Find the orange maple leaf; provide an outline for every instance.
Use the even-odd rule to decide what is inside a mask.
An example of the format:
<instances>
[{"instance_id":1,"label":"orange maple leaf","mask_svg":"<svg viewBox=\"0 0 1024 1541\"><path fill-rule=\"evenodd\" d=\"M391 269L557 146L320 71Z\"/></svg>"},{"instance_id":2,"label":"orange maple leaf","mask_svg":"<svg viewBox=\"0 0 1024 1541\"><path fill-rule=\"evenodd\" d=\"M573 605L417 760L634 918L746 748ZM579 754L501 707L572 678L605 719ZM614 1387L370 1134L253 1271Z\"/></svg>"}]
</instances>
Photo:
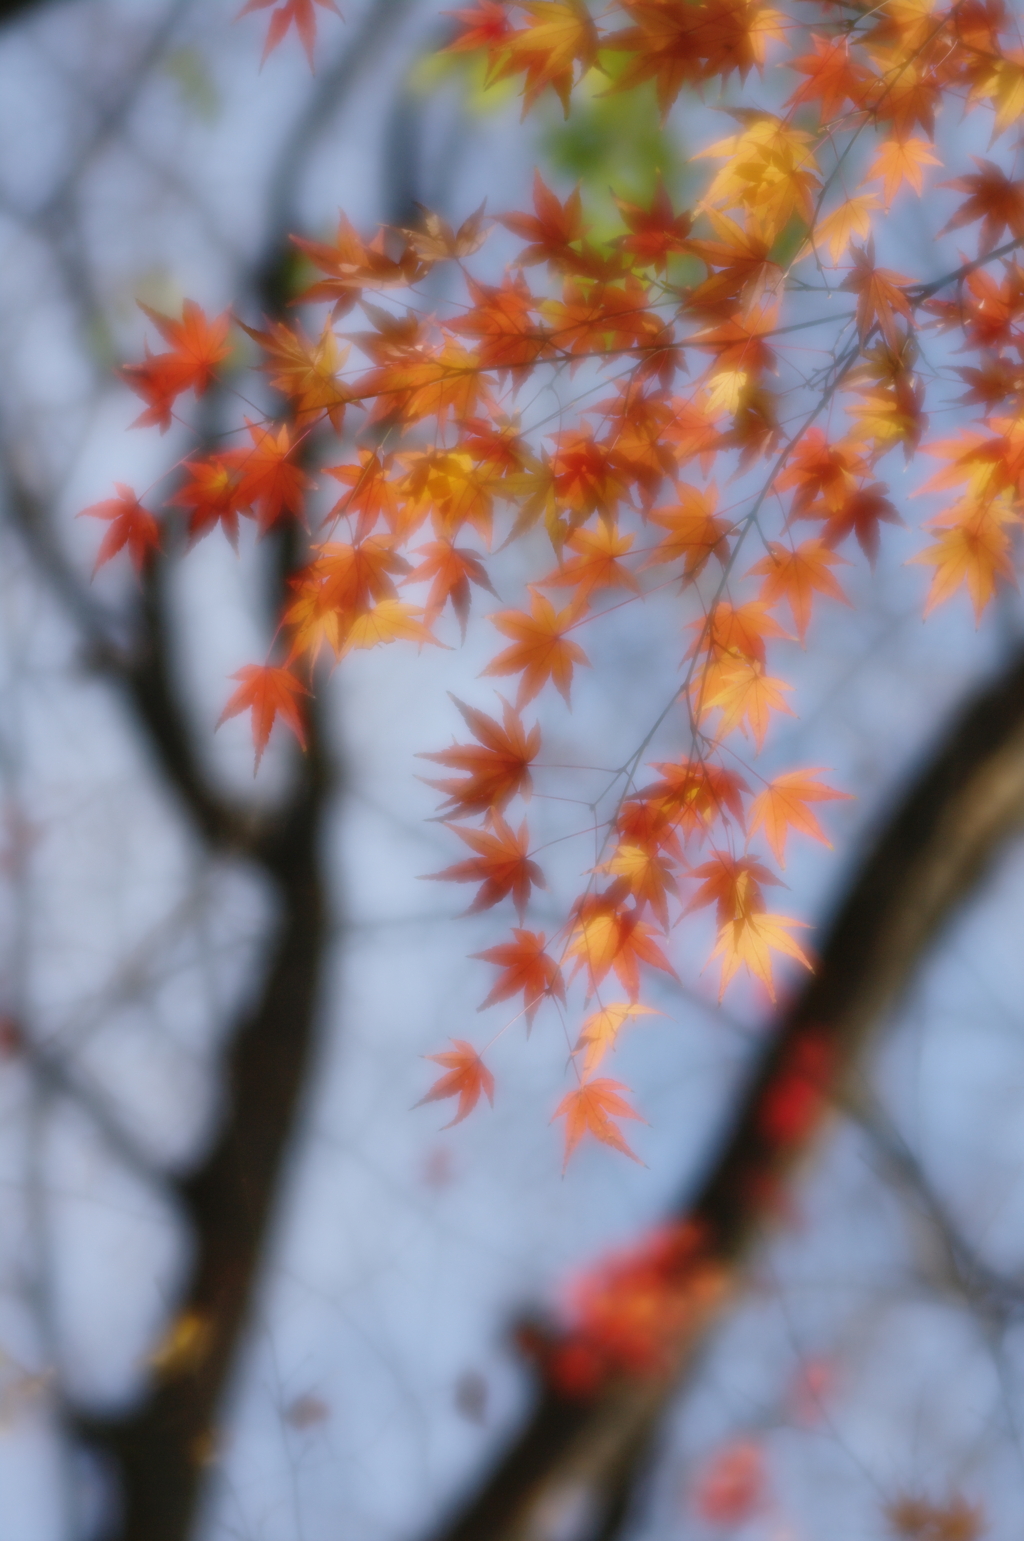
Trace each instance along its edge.
<instances>
[{"instance_id":1,"label":"orange maple leaf","mask_svg":"<svg viewBox=\"0 0 1024 1541\"><path fill-rule=\"evenodd\" d=\"M659 565L682 559L684 563L683 580L698 576L713 554L723 566L728 556L728 536L732 526L714 513L717 497L716 490L711 486L704 492L688 486L681 486L677 489L679 501L677 505L653 509L648 517L651 521L668 531L647 559L645 566Z\"/></svg>"},{"instance_id":2,"label":"orange maple leaf","mask_svg":"<svg viewBox=\"0 0 1024 1541\"><path fill-rule=\"evenodd\" d=\"M646 208L615 197L616 205L630 234L617 238L615 245L620 250L629 253L640 266L653 267L656 272L665 272L669 255L686 251L693 218L686 211L676 215L659 170L650 205Z\"/></svg>"},{"instance_id":3,"label":"orange maple leaf","mask_svg":"<svg viewBox=\"0 0 1024 1541\"><path fill-rule=\"evenodd\" d=\"M255 508L261 532L267 531L286 514L298 518L302 517L304 493L311 480L292 459L298 445L293 441L287 424L282 423L276 431L245 419L252 442L252 449L228 451L223 458L240 472L237 498L239 509Z\"/></svg>"},{"instance_id":4,"label":"orange maple leaf","mask_svg":"<svg viewBox=\"0 0 1024 1541\"><path fill-rule=\"evenodd\" d=\"M998 578L1017 586L1017 582L1006 525L1019 523L1019 516L1000 498L978 505L967 500L929 523L942 529L939 540L909 560L934 566L935 571L924 611L925 616L947 599L962 585L967 586L977 622L994 595Z\"/></svg>"},{"instance_id":5,"label":"orange maple leaf","mask_svg":"<svg viewBox=\"0 0 1024 1541\"><path fill-rule=\"evenodd\" d=\"M731 920L765 908L761 884L780 886L780 880L759 862L749 857L736 858L724 851L713 850L710 860L691 872L690 877L702 880L700 888L687 904L686 913L715 903L717 910L717 922L720 928Z\"/></svg>"},{"instance_id":6,"label":"orange maple leaf","mask_svg":"<svg viewBox=\"0 0 1024 1541\"><path fill-rule=\"evenodd\" d=\"M450 1128L459 1123L476 1107L482 1093L486 1095L489 1103L493 1106L495 1084L493 1075L486 1067L473 1046L466 1041L453 1039L454 1050L424 1057L448 1070L413 1107L457 1096L459 1100L455 1117L444 1128Z\"/></svg>"},{"instance_id":7,"label":"orange maple leaf","mask_svg":"<svg viewBox=\"0 0 1024 1541\"><path fill-rule=\"evenodd\" d=\"M875 267L873 238L865 248L852 247L854 267L840 285L841 289L854 292L858 296L856 319L861 338L866 338L876 321L890 347L898 350L901 340L895 317L899 314L912 326L913 316L909 301L902 287L910 282L905 276L894 271Z\"/></svg>"},{"instance_id":8,"label":"orange maple leaf","mask_svg":"<svg viewBox=\"0 0 1024 1541\"><path fill-rule=\"evenodd\" d=\"M478 831L451 823L447 826L477 853L474 857L455 864L437 873L425 875L431 879L464 882L480 882L481 886L467 913L475 913L493 906L507 895L511 895L521 920L527 904L532 886L547 887L541 868L529 858L529 841L527 825L524 820L516 833L500 815L492 811L488 816L488 827Z\"/></svg>"},{"instance_id":9,"label":"orange maple leaf","mask_svg":"<svg viewBox=\"0 0 1024 1541\"><path fill-rule=\"evenodd\" d=\"M566 1140L563 1173L573 1152L585 1133L590 1133L597 1139L643 1165L628 1145L617 1126L612 1122L612 1118L630 1118L643 1122L647 1122L618 1093L630 1090L621 1083L604 1077L583 1084L564 1098L553 1115L552 1119L565 1116L566 1120L565 1136Z\"/></svg>"},{"instance_id":10,"label":"orange maple leaf","mask_svg":"<svg viewBox=\"0 0 1024 1541\"><path fill-rule=\"evenodd\" d=\"M719 707L722 713L718 728L718 737L722 738L738 725L745 734L749 728L759 752L763 745L772 711L794 715L780 692L793 688L780 679L767 676L761 663L745 658L737 658L715 665L710 685L705 691L699 679L695 685L701 717Z\"/></svg>"},{"instance_id":11,"label":"orange maple leaf","mask_svg":"<svg viewBox=\"0 0 1024 1541\"><path fill-rule=\"evenodd\" d=\"M106 520L110 526L102 539L93 570L93 575L125 546L136 572L141 573L149 557L160 549L160 531L156 518L139 502L130 485L115 483L118 496L92 505L81 511L80 515Z\"/></svg>"},{"instance_id":12,"label":"orange maple leaf","mask_svg":"<svg viewBox=\"0 0 1024 1541\"><path fill-rule=\"evenodd\" d=\"M931 153L932 145L920 138L892 138L884 141L878 150L865 181L883 180L883 197L885 208L889 209L901 185L906 182L920 195L923 188L923 167L927 165L940 165L941 161Z\"/></svg>"},{"instance_id":13,"label":"orange maple leaf","mask_svg":"<svg viewBox=\"0 0 1024 1541\"><path fill-rule=\"evenodd\" d=\"M992 162L971 156L979 168L979 173L938 184L970 195L938 234L940 235L978 220L984 221L979 236L979 251L984 254L992 249L1005 228L1019 240L1024 240L1024 179L1011 181L1002 169Z\"/></svg>"},{"instance_id":14,"label":"orange maple leaf","mask_svg":"<svg viewBox=\"0 0 1024 1541\"><path fill-rule=\"evenodd\" d=\"M536 725L527 734L517 713L508 702L503 701L503 725L476 709L465 705L453 696L451 698L479 743L475 745L454 745L447 751L423 753L417 756L465 773L465 779L431 780L427 782L449 798L443 809L458 809L460 814L477 813L490 809L500 812L517 793L528 797L532 788L528 767L540 751L541 731Z\"/></svg>"},{"instance_id":15,"label":"orange maple leaf","mask_svg":"<svg viewBox=\"0 0 1024 1541\"><path fill-rule=\"evenodd\" d=\"M797 829L832 849L816 817L805 804L813 802L851 798L851 794L835 791L821 782L810 779L819 773L819 767L785 773L770 783L751 805L749 833L752 837L763 825L769 843L780 865L785 866L784 853L789 828Z\"/></svg>"},{"instance_id":16,"label":"orange maple leaf","mask_svg":"<svg viewBox=\"0 0 1024 1541\"><path fill-rule=\"evenodd\" d=\"M576 970L585 965L589 975L588 991L595 991L610 970L614 970L630 998L636 1000L640 990L639 963L644 963L677 978L674 970L653 938L651 926L640 919L640 907L626 910L621 903L621 891L612 886L604 895L591 895L583 899L577 907L577 925L566 951L567 958L577 958Z\"/></svg>"},{"instance_id":17,"label":"orange maple leaf","mask_svg":"<svg viewBox=\"0 0 1024 1541\"><path fill-rule=\"evenodd\" d=\"M271 319L265 332L240 323L243 330L259 344L267 355L267 361L259 367L270 376L272 386L294 402L296 425L304 427L326 415L335 431L341 434L346 406L352 397L338 378L338 372L344 363L349 350L342 347L330 325L325 324L320 337L313 341L298 327L292 328Z\"/></svg>"},{"instance_id":18,"label":"orange maple leaf","mask_svg":"<svg viewBox=\"0 0 1024 1541\"><path fill-rule=\"evenodd\" d=\"M790 607L800 640L804 642L811 615L814 593L819 592L846 604L850 602L829 568L845 561L820 540L812 539L804 542L795 549L770 541L768 555L749 570L749 575L765 575L760 595L769 605L784 597Z\"/></svg>"},{"instance_id":19,"label":"orange maple leaf","mask_svg":"<svg viewBox=\"0 0 1024 1541\"><path fill-rule=\"evenodd\" d=\"M539 581L544 586L576 587L578 602L583 602L593 591L608 587L626 587L639 594L641 588L634 575L619 559L629 551L633 544L633 535L620 535L616 524L602 521L596 530L577 529L568 539L567 545L576 555L554 572Z\"/></svg>"},{"instance_id":20,"label":"orange maple leaf","mask_svg":"<svg viewBox=\"0 0 1024 1541\"><path fill-rule=\"evenodd\" d=\"M563 204L544 182L539 170L535 170L533 182L534 215L516 212L498 216L498 222L528 243L515 260L522 266L546 262L558 267L578 261L578 254L572 252L571 247L582 239L588 227L583 224L581 192L578 186Z\"/></svg>"},{"instance_id":21,"label":"orange maple leaf","mask_svg":"<svg viewBox=\"0 0 1024 1541\"><path fill-rule=\"evenodd\" d=\"M502 651L482 672L485 677L522 673L516 703L519 710L538 694L549 678L569 705L574 664L590 664L586 654L579 645L566 639L565 634L579 617L578 605L571 605L557 613L547 598L531 586L531 613L509 610L490 616L495 627L514 640L512 646Z\"/></svg>"},{"instance_id":22,"label":"orange maple leaf","mask_svg":"<svg viewBox=\"0 0 1024 1541\"><path fill-rule=\"evenodd\" d=\"M531 1025L541 1000L547 996L555 996L564 1001L566 995L560 967L545 951L546 934L513 928L514 942L502 944L469 956L500 966L504 971L478 1009L483 1010L522 991L527 1027Z\"/></svg>"},{"instance_id":23,"label":"orange maple leaf","mask_svg":"<svg viewBox=\"0 0 1024 1541\"><path fill-rule=\"evenodd\" d=\"M506 35L501 41L500 61L494 69L492 79L500 80L516 73L525 72L523 91L523 117L528 112L546 86L551 86L561 101L568 119L575 64L579 61L584 73L597 62L598 35L585 0L518 0L519 7L533 19L529 26Z\"/></svg>"},{"instance_id":24,"label":"orange maple leaf","mask_svg":"<svg viewBox=\"0 0 1024 1541\"><path fill-rule=\"evenodd\" d=\"M334 0L247 0L241 11L237 12L236 20L252 12L278 6L271 16L260 67L280 43L293 24L313 70L313 53L316 37L316 17L313 7L314 3L326 10L330 10L341 18L342 14Z\"/></svg>"},{"instance_id":25,"label":"orange maple leaf","mask_svg":"<svg viewBox=\"0 0 1024 1541\"><path fill-rule=\"evenodd\" d=\"M667 899L668 893L677 894L677 884L669 864L657 849L651 850L645 845L623 842L610 860L593 869L619 879L634 899L639 913L649 904L654 911L666 933L669 929Z\"/></svg>"},{"instance_id":26,"label":"orange maple leaf","mask_svg":"<svg viewBox=\"0 0 1024 1541\"><path fill-rule=\"evenodd\" d=\"M470 583L484 588L497 598L496 593L479 556L466 548L456 547L451 541L437 541L416 549L425 558L409 576L410 583L432 580L424 613L424 623L429 626L439 616L450 598L465 639L471 599Z\"/></svg>"},{"instance_id":27,"label":"orange maple leaf","mask_svg":"<svg viewBox=\"0 0 1024 1541\"><path fill-rule=\"evenodd\" d=\"M216 726L248 709L252 711L252 730L255 753L254 775L258 767L278 715L292 731L303 749L306 745L306 733L298 698L311 693L287 668L249 665L230 676L242 682L227 702Z\"/></svg>"},{"instance_id":28,"label":"orange maple leaf","mask_svg":"<svg viewBox=\"0 0 1024 1541\"><path fill-rule=\"evenodd\" d=\"M188 530L190 543L200 539L220 523L230 543L237 549L239 508L237 503L238 477L232 466L222 456L213 456L203 461L185 461L183 467L193 475L169 501L171 505L189 510Z\"/></svg>"},{"instance_id":29,"label":"orange maple leaf","mask_svg":"<svg viewBox=\"0 0 1024 1541\"><path fill-rule=\"evenodd\" d=\"M133 426L159 425L162 433L169 427L171 410L177 396L190 388L199 396L208 388L215 368L231 351L227 339L230 317L227 311L210 323L203 311L193 300L183 301L182 320L177 321L138 301L139 306L171 345L172 352L152 355L147 344L143 364L126 366L119 371L133 390L149 403L146 411L137 418Z\"/></svg>"},{"instance_id":30,"label":"orange maple leaf","mask_svg":"<svg viewBox=\"0 0 1024 1541\"><path fill-rule=\"evenodd\" d=\"M367 537L382 516L390 531L395 532L399 524L401 513L401 501L395 482L389 478L390 459L364 449L359 451L359 463L324 467L326 473L350 489L328 512L328 519L346 515L358 515L356 540L360 541Z\"/></svg>"},{"instance_id":31,"label":"orange maple leaf","mask_svg":"<svg viewBox=\"0 0 1024 1541\"><path fill-rule=\"evenodd\" d=\"M722 967L719 1000L741 964L764 983L770 998L774 1002L775 994L771 965L771 950L791 957L810 970L813 965L787 931L786 927L803 926L807 923L784 916L758 911L744 914L726 923L722 928L709 962L722 957Z\"/></svg>"},{"instance_id":32,"label":"orange maple leaf","mask_svg":"<svg viewBox=\"0 0 1024 1541\"><path fill-rule=\"evenodd\" d=\"M398 640L406 640L442 646L420 618L422 610L397 600L383 599L371 608L357 615L351 620L338 651L339 661L351 651L368 649Z\"/></svg>"},{"instance_id":33,"label":"orange maple leaf","mask_svg":"<svg viewBox=\"0 0 1024 1541\"><path fill-rule=\"evenodd\" d=\"M588 1079L609 1050L615 1047L620 1031L626 1022L643 1015L662 1015L653 1008L636 1002L616 1002L604 1007L586 1019L572 1054L583 1054L583 1077Z\"/></svg>"}]
</instances>

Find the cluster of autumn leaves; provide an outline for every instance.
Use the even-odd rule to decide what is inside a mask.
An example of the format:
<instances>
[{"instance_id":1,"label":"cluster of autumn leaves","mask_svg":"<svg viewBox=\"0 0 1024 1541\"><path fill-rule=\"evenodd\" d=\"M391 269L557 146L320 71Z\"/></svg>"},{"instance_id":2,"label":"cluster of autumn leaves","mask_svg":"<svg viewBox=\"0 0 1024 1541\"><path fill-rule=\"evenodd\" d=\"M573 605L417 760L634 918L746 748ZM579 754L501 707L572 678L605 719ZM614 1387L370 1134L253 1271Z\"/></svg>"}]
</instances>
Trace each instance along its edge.
<instances>
[{"instance_id":1,"label":"cluster of autumn leaves","mask_svg":"<svg viewBox=\"0 0 1024 1541\"><path fill-rule=\"evenodd\" d=\"M619 0L626 27L602 33L584 0L482 1L459 16L454 52L484 50L491 80L522 76L524 110L550 88L566 105L583 74L605 71L610 91L653 81L666 112L683 89L745 78L768 57L791 72L792 94L777 112L741 102L730 108L737 130L699 153L717 166L692 210L676 210L661 185L647 204L620 201L621 234L593 240L578 190L562 200L536 175L532 210L497 216L519 249L494 282L468 270L491 229L481 208L456 229L429 213L415 230L382 229L368 241L342 216L331 240L295 239L311 275L300 302L329 309L318 333L279 319L244 328L284 409L274 418L245 417L239 442L185 459L168 505L194 541L219 526L234 544L244 517L262 534L286 520L309 526L317 505L309 467L329 440L343 445L341 463L322 466L340 492L321 513L282 615L275 660L242 670L223 717L251 710L257 763L278 717L304 742L303 702L317 661L401 640L431 644L449 608L464 634L474 589L493 592L487 561L496 544L527 539L541 564L523 605L490 615L502 644L483 675L516 683L497 716L459 703L471 740L427 756L453 774L436 781L450 828L468 851L437 877L476 885L474 912L511 901L520 925L479 957L499 971L483 1005L516 1001L527 1023L578 976L593 1007L569 1045L574 1086L560 1105L568 1156L587 1133L631 1156L618 1121L638 1117L621 1084L597 1073L625 1024L651 1010L639 1000L645 974L673 971L661 943L683 914L714 907L722 989L744 967L773 995L772 954L809 963L792 933L799 922L770 911L764 889L780 881L751 843L762 837L781 867L789 830L825 840L812 805L841 795L808 768L765 782L751 765L789 688L769 667L768 646L807 639L817 605L846 602L841 575L853 540L873 564L884 525L900 521L879 467L894 449L912 457L927 431L926 391L962 383L981 417L956 439L922 446L949 464L924 486L958 491L918 560L935 569L927 609L965 585L979 615L1011 565L1024 467L1024 273L1014 254L1024 235L1024 183L990 160L944 184L963 196L947 228L978 227L977 251L941 279L914 279L877 264L872 233L880 212L923 191L939 104L987 114L995 143L1012 140L1024 111L1024 63L1000 0L804 4L793 17L752 0ZM589 664L580 629L658 587L679 592L684 655L672 708L681 752L644 773L625 745L597 862L555 936L525 928L532 890L545 881L524 819L510 818L509 804L529 796L542 736L522 715L549 685L569 701L575 673ZM122 371L146 405L139 422L167 428L183 394L233 382L237 367L228 314L212 320L187 300L180 321L148 312L167 348ZM140 572L161 545L161 519L122 485L114 498L86 511L108 522L96 566L126 548ZM495 1088L479 1051L461 1038L435 1058L444 1072L425 1100L456 1098L455 1123ZM919 372L919 333L953 331L974 362ZM268 51L293 23L310 49L315 25L310 0L289 0L272 12ZM438 316L419 303L422 280L446 264L465 294ZM557 430L519 406L541 374L563 390ZM811 327L816 340L810 375L797 372ZM367 326L338 330L358 305Z\"/></svg>"}]
</instances>

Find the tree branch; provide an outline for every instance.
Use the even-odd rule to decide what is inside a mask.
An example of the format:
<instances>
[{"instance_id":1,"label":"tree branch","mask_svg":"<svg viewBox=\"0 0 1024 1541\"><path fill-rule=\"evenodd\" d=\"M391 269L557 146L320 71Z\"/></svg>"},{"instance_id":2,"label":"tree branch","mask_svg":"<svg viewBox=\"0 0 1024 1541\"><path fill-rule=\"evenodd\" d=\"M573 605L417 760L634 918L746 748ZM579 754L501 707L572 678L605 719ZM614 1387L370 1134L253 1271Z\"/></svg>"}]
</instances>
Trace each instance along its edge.
<instances>
[{"instance_id":1,"label":"tree branch","mask_svg":"<svg viewBox=\"0 0 1024 1541\"><path fill-rule=\"evenodd\" d=\"M738 1290L749 1254L777 1215L780 1186L816 1142L828 1106L907 985L953 910L979 883L1000 846L1024 825L1024 657L1021 653L1000 679L979 691L948 730L888 821L828 928L817 972L772 1032L743 1092L736 1098L717 1154L700 1183L683 1197L672 1218L695 1222L704 1238L703 1257L721 1272L722 1287L713 1302L694 1312L674 1347L671 1364L659 1375L619 1378L588 1400L568 1398L549 1386L542 1389L523 1429L464 1507L435 1531L435 1541L536 1541L555 1533L550 1517L575 1510L587 1519L557 1531L561 1541L611 1541L662 1414L684 1380L709 1330Z\"/></svg>"}]
</instances>

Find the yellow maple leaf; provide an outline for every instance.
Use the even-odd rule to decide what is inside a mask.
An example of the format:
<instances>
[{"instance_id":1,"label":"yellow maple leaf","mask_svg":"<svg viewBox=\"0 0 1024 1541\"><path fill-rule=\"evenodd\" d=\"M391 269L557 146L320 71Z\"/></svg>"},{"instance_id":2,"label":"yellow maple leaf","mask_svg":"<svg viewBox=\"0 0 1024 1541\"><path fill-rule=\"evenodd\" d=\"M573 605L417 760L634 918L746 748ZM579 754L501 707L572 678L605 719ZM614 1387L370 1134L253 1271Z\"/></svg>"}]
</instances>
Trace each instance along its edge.
<instances>
[{"instance_id":1,"label":"yellow maple leaf","mask_svg":"<svg viewBox=\"0 0 1024 1541\"><path fill-rule=\"evenodd\" d=\"M738 726L745 733L749 727L759 751L763 744L772 710L794 715L780 692L793 688L781 680L767 676L759 662L745 658L726 660L714 668L712 682L699 706L702 718L713 709L721 707L722 713L717 736L722 737Z\"/></svg>"},{"instance_id":2,"label":"yellow maple leaf","mask_svg":"<svg viewBox=\"0 0 1024 1541\"><path fill-rule=\"evenodd\" d=\"M638 1016L651 1014L662 1015L653 1008L634 1002L617 1002L609 1005L594 1013L584 1023L572 1054L583 1054L583 1077L588 1079L609 1050L615 1046L620 1030L627 1021Z\"/></svg>"},{"instance_id":3,"label":"yellow maple leaf","mask_svg":"<svg viewBox=\"0 0 1024 1541\"><path fill-rule=\"evenodd\" d=\"M771 965L772 950L791 957L810 970L812 963L788 932L785 927L802 927L807 924L789 917L763 912L751 912L724 923L709 961L722 957L722 968L719 999L741 965L763 982L773 1003L775 994Z\"/></svg>"},{"instance_id":4,"label":"yellow maple leaf","mask_svg":"<svg viewBox=\"0 0 1024 1541\"><path fill-rule=\"evenodd\" d=\"M847 200L825 218L818 221L800 254L804 257L824 245L828 247L833 266L837 265L855 234L863 241L869 237L871 230L871 213L882 206L874 194L863 194Z\"/></svg>"},{"instance_id":5,"label":"yellow maple leaf","mask_svg":"<svg viewBox=\"0 0 1024 1541\"><path fill-rule=\"evenodd\" d=\"M339 660L353 649L366 649L401 639L441 645L419 618L423 614L422 610L400 601L383 599L378 605L354 618L338 650Z\"/></svg>"}]
</instances>

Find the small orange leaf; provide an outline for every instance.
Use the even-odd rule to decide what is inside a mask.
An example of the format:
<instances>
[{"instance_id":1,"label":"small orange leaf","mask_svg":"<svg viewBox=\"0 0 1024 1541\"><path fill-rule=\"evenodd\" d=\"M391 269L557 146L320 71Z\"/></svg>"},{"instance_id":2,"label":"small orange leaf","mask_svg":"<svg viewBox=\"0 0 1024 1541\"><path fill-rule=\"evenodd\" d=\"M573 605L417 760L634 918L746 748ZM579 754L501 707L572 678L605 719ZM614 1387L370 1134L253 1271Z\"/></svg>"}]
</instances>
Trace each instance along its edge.
<instances>
[{"instance_id":1,"label":"small orange leaf","mask_svg":"<svg viewBox=\"0 0 1024 1541\"><path fill-rule=\"evenodd\" d=\"M308 690L287 668L249 665L230 676L242 682L227 703L216 726L246 710L252 710L252 734L256 753L254 774L258 767L278 714L294 734L303 750L306 745L306 735L298 697L309 694Z\"/></svg>"},{"instance_id":2,"label":"small orange leaf","mask_svg":"<svg viewBox=\"0 0 1024 1541\"><path fill-rule=\"evenodd\" d=\"M470 956L500 966L504 972L478 1009L482 1010L521 991L523 995L526 1021L529 1028L541 1000L549 994L565 1000L565 991L560 968L545 950L546 934L513 928L515 941L497 946Z\"/></svg>"},{"instance_id":3,"label":"small orange leaf","mask_svg":"<svg viewBox=\"0 0 1024 1541\"><path fill-rule=\"evenodd\" d=\"M141 573L150 554L158 550L160 543L159 527L154 516L142 506L131 488L125 484L115 483L118 497L92 505L81 511L81 515L107 520L110 526L102 540L93 571L93 575L126 545L136 573Z\"/></svg>"},{"instance_id":4,"label":"small orange leaf","mask_svg":"<svg viewBox=\"0 0 1024 1541\"><path fill-rule=\"evenodd\" d=\"M522 673L517 700L519 710L536 695L550 678L568 704L574 664L589 662L582 648L565 638L565 634L578 617L577 607L570 606L557 613L547 598L532 589L532 614L521 611L504 611L490 617L496 627L513 640L513 645L502 652L481 672L486 676Z\"/></svg>"},{"instance_id":5,"label":"small orange leaf","mask_svg":"<svg viewBox=\"0 0 1024 1541\"><path fill-rule=\"evenodd\" d=\"M418 1107L428 1103L457 1096L459 1100L455 1117L444 1128L451 1128L466 1118L476 1105L482 1093L486 1095L489 1103L493 1106L495 1079L472 1046L467 1041L451 1039L455 1050L425 1057L431 1061L444 1067L447 1071L414 1106Z\"/></svg>"},{"instance_id":6,"label":"small orange leaf","mask_svg":"<svg viewBox=\"0 0 1024 1541\"><path fill-rule=\"evenodd\" d=\"M584 1053L583 1076L588 1079L609 1050L615 1047L619 1033L626 1021L642 1015L663 1014L650 1007L636 1002L619 1002L610 1004L590 1016L584 1023L573 1054Z\"/></svg>"},{"instance_id":7,"label":"small orange leaf","mask_svg":"<svg viewBox=\"0 0 1024 1541\"><path fill-rule=\"evenodd\" d=\"M789 828L797 829L832 849L815 815L805 806L808 802L851 798L851 794L836 791L817 781L809 779L817 774L820 767L785 774L775 779L753 803L750 812L750 833L752 837L763 825L769 843L780 865L785 866L784 853Z\"/></svg>"},{"instance_id":8,"label":"small orange leaf","mask_svg":"<svg viewBox=\"0 0 1024 1541\"><path fill-rule=\"evenodd\" d=\"M612 1118L630 1118L646 1122L618 1093L630 1089L618 1082L604 1077L584 1084L563 1098L552 1119L564 1116L566 1120L565 1136L566 1140L563 1174L573 1152L585 1133L590 1133L597 1139L643 1165L628 1145L617 1126L612 1122Z\"/></svg>"}]
</instances>

